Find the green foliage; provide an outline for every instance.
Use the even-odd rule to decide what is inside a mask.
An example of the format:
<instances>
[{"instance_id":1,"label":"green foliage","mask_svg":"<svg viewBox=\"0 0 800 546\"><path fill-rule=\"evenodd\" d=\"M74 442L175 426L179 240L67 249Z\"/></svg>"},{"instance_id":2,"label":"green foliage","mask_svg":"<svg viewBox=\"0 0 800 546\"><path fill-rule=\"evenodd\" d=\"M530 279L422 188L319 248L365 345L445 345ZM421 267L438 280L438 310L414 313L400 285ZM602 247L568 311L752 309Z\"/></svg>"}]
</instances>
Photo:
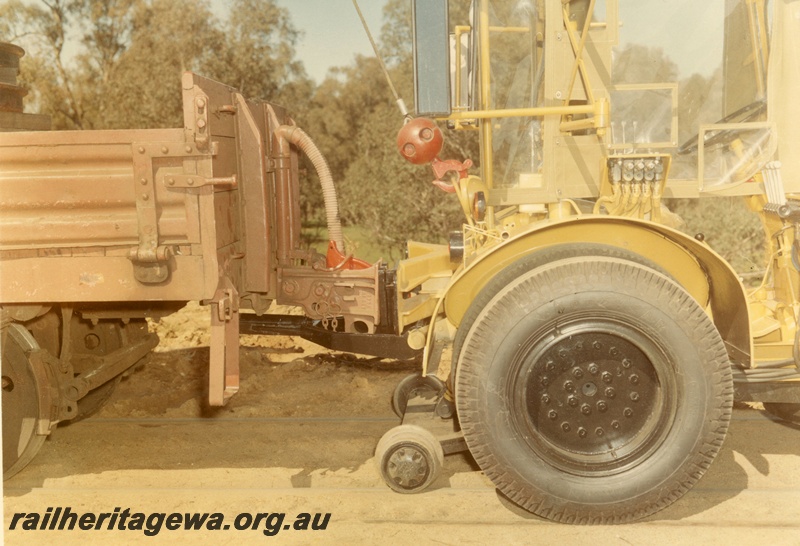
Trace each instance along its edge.
<instances>
[{"instance_id":1,"label":"green foliage","mask_svg":"<svg viewBox=\"0 0 800 546\"><path fill-rule=\"evenodd\" d=\"M681 230L692 236L703 234L705 241L727 261L740 274L761 272L766 266L766 261L763 228L756 214L749 210L742 199L717 197L705 199L673 199L668 204L670 209L681 216L684 221Z\"/></svg>"},{"instance_id":2,"label":"green foliage","mask_svg":"<svg viewBox=\"0 0 800 546\"><path fill-rule=\"evenodd\" d=\"M445 194L431 184L433 174L427 167L418 167L405 162L397 152L394 142L386 139L384 135L395 133L400 129L402 121L392 104L378 106L367 124L363 127L358 136L359 155L350 165L341 186L342 209L346 219L353 224L362 226L371 230L374 238L389 247L399 249L406 240L414 239L432 242L442 242L449 231L460 228L462 220L462 214L453 195Z\"/></svg>"},{"instance_id":3,"label":"green foliage","mask_svg":"<svg viewBox=\"0 0 800 546\"><path fill-rule=\"evenodd\" d=\"M288 12L273 0L235 0L231 3L229 20L222 22L212 14L208 0L177 2L170 0L50 0L30 5L14 0L0 4L0 34L4 39L19 43L29 51L22 65L22 82L32 90L32 101L39 112L51 114L55 129L136 128L173 127L182 125L181 72L191 70L239 87L247 96L289 103L301 110L311 97L312 86L295 54L295 45L299 35L291 23ZM77 37L79 51L71 63L65 57L65 44L70 36Z\"/></svg>"}]
</instances>

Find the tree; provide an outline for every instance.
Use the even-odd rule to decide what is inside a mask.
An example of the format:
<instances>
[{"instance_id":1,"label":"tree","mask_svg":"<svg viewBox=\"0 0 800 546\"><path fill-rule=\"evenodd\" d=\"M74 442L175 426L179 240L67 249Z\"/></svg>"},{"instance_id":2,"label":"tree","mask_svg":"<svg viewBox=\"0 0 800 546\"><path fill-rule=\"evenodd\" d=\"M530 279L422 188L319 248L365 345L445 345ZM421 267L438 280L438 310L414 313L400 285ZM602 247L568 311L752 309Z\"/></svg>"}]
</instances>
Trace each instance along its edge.
<instances>
[{"instance_id":1,"label":"tree","mask_svg":"<svg viewBox=\"0 0 800 546\"><path fill-rule=\"evenodd\" d=\"M377 60L370 58L358 58L354 66L339 71L323 83L316 98L317 111L309 116L310 123L316 123L335 173L339 174L342 216L347 223L368 228L374 238L383 243L390 255L398 256L400 247L409 239L443 243L448 232L460 228L464 216L454 196L445 194L430 184L435 176L429 166L414 166L404 161L396 150L395 136L404 123ZM381 49L395 86L411 107L412 81L410 3L402 0L390 0L384 8L384 23L380 39ZM448 132L442 157L464 159L468 156L477 159L477 142L473 134L466 138L464 133Z\"/></svg>"},{"instance_id":2,"label":"tree","mask_svg":"<svg viewBox=\"0 0 800 546\"><path fill-rule=\"evenodd\" d=\"M214 79L241 86L247 97L308 102L312 87L294 50L298 34L290 22L288 12L272 0L234 0L229 21L222 22L212 14L208 0L176 3L170 0L41 0L41 4L29 5L17 0L9 0L0 5L0 31L5 38L19 43L28 50L20 80L32 90L40 112L52 114L56 129L125 128L173 127L182 125L182 115L180 82L182 70L194 70ZM65 46L70 36L77 37L77 53L71 63L66 58Z\"/></svg>"},{"instance_id":3,"label":"tree","mask_svg":"<svg viewBox=\"0 0 800 546\"><path fill-rule=\"evenodd\" d=\"M40 111L52 115L55 128L91 129L101 126L102 98L120 55L124 50L130 28L130 13L136 0L42 0L40 4L31 5L15 0L0 4L0 30L7 41L20 42L28 51L28 56L21 65L21 82L34 91L33 97L39 102ZM65 49L70 33L78 33L84 48L76 57L74 67L68 66Z\"/></svg>"}]
</instances>

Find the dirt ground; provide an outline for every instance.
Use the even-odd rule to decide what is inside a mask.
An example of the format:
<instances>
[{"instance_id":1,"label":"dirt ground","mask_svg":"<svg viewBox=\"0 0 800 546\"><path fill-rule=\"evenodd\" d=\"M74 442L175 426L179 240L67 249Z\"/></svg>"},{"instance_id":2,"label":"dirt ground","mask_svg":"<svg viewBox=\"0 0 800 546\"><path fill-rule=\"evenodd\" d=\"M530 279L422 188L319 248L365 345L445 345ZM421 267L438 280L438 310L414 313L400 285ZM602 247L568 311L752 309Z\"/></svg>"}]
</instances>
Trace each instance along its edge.
<instances>
[{"instance_id":1,"label":"dirt ground","mask_svg":"<svg viewBox=\"0 0 800 546\"><path fill-rule=\"evenodd\" d=\"M241 389L223 409L207 407L208 308L192 305L152 326L161 338L161 345L122 380L108 405L93 417L55 430L31 465L3 485L6 544L181 544L306 543L399 544L546 544L567 541L571 544L717 544L752 543L800 545L800 429L773 421L760 410L737 408L726 445L709 472L693 490L671 507L637 524L613 527L575 527L553 524L521 511L499 495L468 454L447 456L443 476L423 495L401 495L388 490L374 467L373 452L379 437L399 422L390 408L390 396L399 379L416 370L414 363L340 356L298 338L242 336L241 343ZM285 513L288 522L301 513L331 513L326 530L304 531L282 528L275 536L264 536L264 522L257 530L161 531L155 536L145 536L142 531L7 531L14 513L41 512L60 505L76 512L112 512L117 508L146 513L220 512L229 523L241 513Z\"/></svg>"}]
</instances>

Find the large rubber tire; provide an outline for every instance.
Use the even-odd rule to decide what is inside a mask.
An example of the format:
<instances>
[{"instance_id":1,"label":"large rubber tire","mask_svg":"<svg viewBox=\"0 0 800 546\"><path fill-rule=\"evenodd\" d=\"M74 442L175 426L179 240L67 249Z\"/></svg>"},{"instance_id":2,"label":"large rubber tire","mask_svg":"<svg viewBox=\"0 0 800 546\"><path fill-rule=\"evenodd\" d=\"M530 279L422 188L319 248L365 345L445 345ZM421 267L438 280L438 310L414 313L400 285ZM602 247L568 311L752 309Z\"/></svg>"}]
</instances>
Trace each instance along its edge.
<instances>
[{"instance_id":1,"label":"large rubber tire","mask_svg":"<svg viewBox=\"0 0 800 546\"><path fill-rule=\"evenodd\" d=\"M655 263L639 254L615 246L593 243L569 243L546 248L524 257L516 261L504 269L485 285L470 305L462 319L454 338L451 370L455 370L464 340L475 319L498 292L522 275L537 268L563 259L579 257L604 257L621 259L644 265L668 276L666 271Z\"/></svg>"},{"instance_id":2,"label":"large rubber tire","mask_svg":"<svg viewBox=\"0 0 800 546\"><path fill-rule=\"evenodd\" d=\"M477 317L465 340L456 376L456 404L464 437L476 461L503 494L530 512L555 521L571 523L622 523L648 516L677 500L699 480L721 447L730 421L733 393L730 366L724 345L715 327L694 299L671 279L647 267L615 258L565 259L526 273L496 294Z\"/></svg>"}]
</instances>

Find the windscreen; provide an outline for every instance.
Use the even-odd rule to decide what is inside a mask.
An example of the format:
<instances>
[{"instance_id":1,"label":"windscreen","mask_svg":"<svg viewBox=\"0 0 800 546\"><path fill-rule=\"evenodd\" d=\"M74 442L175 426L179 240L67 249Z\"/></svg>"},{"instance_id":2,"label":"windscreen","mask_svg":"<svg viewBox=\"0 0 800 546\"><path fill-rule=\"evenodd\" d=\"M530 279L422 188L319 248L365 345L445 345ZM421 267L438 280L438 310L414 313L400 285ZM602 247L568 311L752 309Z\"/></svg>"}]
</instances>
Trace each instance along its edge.
<instances>
[{"instance_id":1,"label":"windscreen","mask_svg":"<svg viewBox=\"0 0 800 546\"><path fill-rule=\"evenodd\" d=\"M771 30L770 0L650 0L597 0L589 15L590 1L574 0L569 3L569 19L579 34L586 17L592 16L592 29L610 28L614 46L604 49L587 47L583 61L594 65L593 73L606 75L591 82L596 97L606 97L610 101L611 119L607 134L599 139L609 154L664 152L674 155L669 179L691 180L705 189L742 183L763 167L775 149L774 131L767 122L767 71ZM544 2L535 0L492 0L490 4L491 92L490 109L530 108L559 102L545 95L545 75L569 73L569 70L548 69L545 35L563 24L561 12L547 14L558 19L558 26L545 23ZM542 173L544 139L561 136L554 131L548 136L540 118L494 119L491 129L495 188L518 186L527 173ZM608 59L595 52L609 51Z\"/></svg>"}]
</instances>

